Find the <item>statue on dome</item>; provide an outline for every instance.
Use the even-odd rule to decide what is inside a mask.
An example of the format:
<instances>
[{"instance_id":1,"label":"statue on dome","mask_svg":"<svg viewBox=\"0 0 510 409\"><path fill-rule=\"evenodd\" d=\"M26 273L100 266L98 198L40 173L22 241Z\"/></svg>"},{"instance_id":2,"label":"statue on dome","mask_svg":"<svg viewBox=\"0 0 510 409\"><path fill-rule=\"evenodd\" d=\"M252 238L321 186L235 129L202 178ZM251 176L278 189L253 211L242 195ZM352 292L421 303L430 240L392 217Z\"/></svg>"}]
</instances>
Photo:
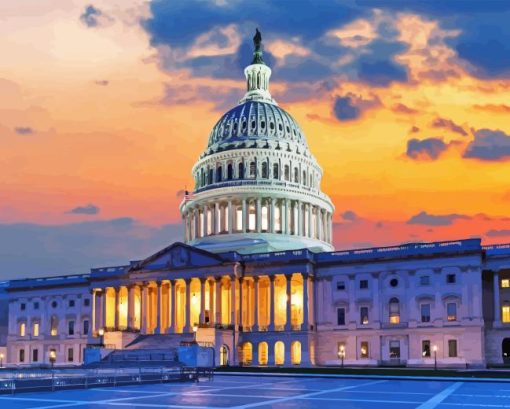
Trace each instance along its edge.
<instances>
[{"instance_id":1,"label":"statue on dome","mask_svg":"<svg viewBox=\"0 0 510 409\"><path fill-rule=\"evenodd\" d=\"M254 38L253 36L253 40L255 47L255 51L260 51L261 46L262 38L260 31L256 27L256 32Z\"/></svg>"},{"instance_id":2,"label":"statue on dome","mask_svg":"<svg viewBox=\"0 0 510 409\"><path fill-rule=\"evenodd\" d=\"M255 47L253 61L252 59L252 64L261 64L265 65L262 55L262 37L260 31L256 27L256 32L253 38L253 42Z\"/></svg>"}]
</instances>

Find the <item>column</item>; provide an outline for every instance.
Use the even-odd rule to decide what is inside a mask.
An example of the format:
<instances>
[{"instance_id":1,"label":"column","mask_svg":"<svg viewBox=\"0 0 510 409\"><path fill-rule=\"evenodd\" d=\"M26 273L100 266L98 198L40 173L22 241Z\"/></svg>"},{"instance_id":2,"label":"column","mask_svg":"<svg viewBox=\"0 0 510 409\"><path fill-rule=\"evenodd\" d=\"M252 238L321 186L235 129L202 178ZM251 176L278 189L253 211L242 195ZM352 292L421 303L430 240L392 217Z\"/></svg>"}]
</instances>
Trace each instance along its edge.
<instances>
[{"instance_id":1,"label":"column","mask_svg":"<svg viewBox=\"0 0 510 409\"><path fill-rule=\"evenodd\" d=\"M501 323L501 311L500 296L499 271L495 271L493 277L493 281L494 303L494 321L496 325L502 324Z\"/></svg>"},{"instance_id":2,"label":"column","mask_svg":"<svg viewBox=\"0 0 510 409\"><path fill-rule=\"evenodd\" d=\"M297 225L295 228L295 234L299 236L304 234L303 232L302 213L302 206L301 202L297 201L296 200L295 204L297 207Z\"/></svg>"},{"instance_id":3,"label":"column","mask_svg":"<svg viewBox=\"0 0 510 409\"><path fill-rule=\"evenodd\" d=\"M244 292L243 287L244 279L243 277L239 277L239 323L240 331L242 331L245 324L245 320L243 318L243 314L244 310L243 305L243 300Z\"/></svg>"},{"instance_id":4,"label":"column","mask_svg":"<svg viewBox=\"0 0 510 409\"><path fill-rule=\"evenodd\" d=\"M307 205L307 209L308 225L308 230L307 235L308 237L312 237L312 218L313 206L309 205Z\"/></svg>"},{"instance_id":5,"label":"column","mask_svg":"<svg viewBox=\"0 0 510 409\"><path fill-rule=\"evenodd\" d=\"M175 300L175 294L176 280L169 280L169 287L168 292L169 300L168 305L169 303L168 320L168 327L167 332L170 333L175 333L176 329L175 325L176 321Z\"/></svg>"},{"instance_id":6,"label":"column","mask_svg":"<svg viewBox=\"0 0 510 409\"><path fill-rule=\"evenodd\" d=\"M258 309L259 303L259 279L258 275L253 277L254 281L254 331L259 331L259 313Z\"/></svg>"},{"instance_id":7,"label":"column","mask_svg":"<svg viewBox=\"0 0 510 409\"><path fill-rule=\"evenodd\" d=\"M308 274L304 272L303 277L303 326L302 330L308 331L310 327L309 322L309 281Z\"/></svg>"},{"instance_id":8,"label":"column","mask_svg":"<svg viewBox=\"0 0 510 409\"><path fill-rule=\"evenodd\" d=\"M105 320L104 322L105 314L105 289L103 289L98 291L98 304L99 302L98 314L97 318L98 324L98 330L102 328L103 330L105 327Z\"/></svg>"},{"instance_id":9,"label":"column","mask_svg":"<svg viewBox=\"0 0 510 409\"><path fill-rule=\"evenodd\" d=\"M204 233L204 237L208 235L208 211L209 207L207 203L203 207L203 212L204 230L203 228Z\"/></svg>"},{"instance_id":10,"label":"column","mask_svg":"<svg viewBox=\"0 0 510 409\"><path fill-rule=\"evenodd\" d=\"M220 277L215 277L215 303L216 307L215 312L215 322L218 326L222 324L222 310L221 312L222 305L222 301L221 294L222 296L221 286L221 282L222 278Z\"/></svg>"},{"instance_id":11,"label":"column","mask_svg":"<svg viewBox=\"0 0 510 409\"><path fill-rule=\"evenodd\" d=\"M119 295L120 289L114 288L113 289L115 298L114 305L114 329L116 332L119 328Z\"/></svg>"},{"instance_id":12,"label":"column","mask_svg":"<svg viewBox=\"0 0 510 409\"><path fill-rule=\"evenodd\" d=\"M218 202L216 202L214 206L214 216L213 221L214 219L213 233L215 234L219 234L221 230L220 221L220 207Z\"/></svg>"},{"instance_id":13,"label":"column","mask_svg":"<svg viewBox=\"0 0 510 409\"><path fill-rule=\"evenodd\" d=\"M269 227L268 231L271 233L275 233L275 205L276 199L269 199L269 206L270 204L269 214L270 218L269 223ZM281 211L280 214L280 227L282 222L281 217Z\"/></svg>"},{"instance_id":14,"label":"column","mask_svg":"<svg viewBox=\"0 0 510 409\"><path fill-rule=\"evenodd\" d=\"M156 282L156 295L157 299L156 305L157 303L156 312L156 323L155 334L161 334L162 327L162 320L163 318L161 313L162 307L162 285L161 281L157 281L159 282Z\"/></svg>"},{"instance_id":15,"label":"column","mask_svg":"<svg viewBox=\"0 0 510 409\"><path fill-rule=\"evenodd\" d=\"M231 323L234 327L235 328L237 324L236 304L236 300L235 287L236 280L235 276L231 276ZM231 352L234 354L237 352L235 350Z\"/></svg>"},{"instance_id":16,"label":"column","mask_svg":"<svg viewBox=\"0 0 510 409\"><path fill-rule=\"evenodd\" d=\"M143 283L142 285L141 310L141 333L143 334L147 334L148 314L148 288L147 283Z\"/></svg>"},{"instance_id":17,"label":"column","mask_svg":"<svg viewBox=\"0 0 510 409\"><path fill-rule=\"evenodd\" d=\"M131 285L127 287L128 291L128 314L127 325L128 329L134 329L134 320L135 316L134 303L134 298L135 286Z\"/></svg>"},{"instance_id":18,"label":"column","mask_svg":"<svg viewBox=\"0 0 510 409\"><path fill-rule=\"evenodd\" d=\"M97 330L96 327L97 323L96 316L97 311L96 300L96 290L92 288L91 293L92 314L91 317L91 334L95 334ZM40 333L43 334L43 329L44 321L45 320L41 319L40 328Z\"/></svg>"},{"instance_id":19,"label":"column","mask_svg":"<svg viewBox=\"0 0 510 409\"><path fill-rule=\"evenodd\" d=\"M108 288L104 288L103 293L103 299L102 318L103 328L104 328L106 332L107 324L107 298Z\"/></svg>"},{"instance_id":20,"label":"column","mask_svg":"<svg viewBox=\"0 0 510 409\"><path fill-rule=\"evenodd\" d=\"M205 325L205 289L206 279L202 277L201 279L200 277L200 318L199 320L200 324Z\"/></svg>"},{"instance_id":21,"label":"column","mask_svg":"<svg viewBox=\"0 0 510 409\"><path fill-rule=\"evenodd\" d=\"M283 211L281 212L282 228L282 233L284 234L288 234L289 232L289 213L288 215L289 207L289 201L288 199L284 199L283 205Z\"/></svg>"},{"instance_id":22,"label":"column","mask_svg":"<svg viewBox=\"0 0 510 409\"><path fill-rule=\"evenodd\" d=\"M287 274L286 276L285 274L286 282L286 293L287 297L286 310L286 321L285 328L286 332L291 330L291 280L292 276L291 274Z\"/></svg>"},{"instance_id":23,"label":"column","mask_svg":"<svg viewBox=\"0 0 510 409\"><path fill-rule=\"evenodd\" d=\"M246 199L243 199L242 202L242 232L246 234L248 223L247 206Z\"/></svg>"},{"instance_id":24,"label":"column","mask_svg":"<svg viewBox=\"0 0 510 409\"><path fill-rule=\"evenodd\" d=\"M231 234L232 234L233 230L234 214L233 216L232 207L232 202L230 199L228 202L228 233Z\"/></svg>"},{"instance_id":25,"label":"column","mask_svg":"<svg viewBox=\"0 0 510 409\"><path fill-rule=\"evenodd\" d=\"M215 294L213 285L215 281L213 280L215 279L208 279L207 281L209 285L208 289L209 295L209 304L208 308L209 312L209 326L214 327L215 321L214 299Z\"/></svg>"},{"instance_id":26,"label":"column","mask_svg":"<svg viewBox=\"0 0 510 409\"><path fill-rule=\"evenodd\" d=\"M274 292L275 276L273 275L268 277L270 281L269 286L269 317L268 330L270 331L274 331L275 329L275 302L274 298L275 290Z\"/></svg>"},{"instance_id":27,"label":"column","mask_svg":"<svg viewBox=\"0 0 510 409\"><path fill-rule=\"evenodd\" d=\"M261 231L261 200L262 199L258 198L256 200L256 232L260 233Z\"/></svg>"},{"instance_id":28,"label":"column","mask_svg":"<svg viewBox=\"0 0 510 409\"><path fill-rule=\"evenodd\" d=\"M185 280L186 286L186 304L187 308L185 322L184 326L183 333L187 333L191 332L192 328L191 317L192 306L191 305L191 278L190 280L189 278Z\"/></svg>"}]
</instances>

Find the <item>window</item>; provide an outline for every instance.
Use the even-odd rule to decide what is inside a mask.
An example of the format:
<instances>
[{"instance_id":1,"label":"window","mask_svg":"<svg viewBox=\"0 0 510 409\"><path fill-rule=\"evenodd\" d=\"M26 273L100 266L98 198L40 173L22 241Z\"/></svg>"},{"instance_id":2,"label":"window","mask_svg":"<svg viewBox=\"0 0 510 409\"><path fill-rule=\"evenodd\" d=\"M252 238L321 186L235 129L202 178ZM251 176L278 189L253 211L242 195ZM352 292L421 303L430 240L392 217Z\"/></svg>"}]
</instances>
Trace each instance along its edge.
<instances>
[{"instance_id":1,"label":"window","mask_svg":"<svg viewBox=\"0 0 510 409\"><path fill-rule=\"evenodd\" d=\"M452 358L453 357L457 357L457 340L448 340L448 357Z\"/></svg>"},{"instance_id":2,"label":"window","mask_svg":"<svg viewBox=\"0 0 510 409\"><path fill-rule=\"evenodd\" d=\"M38 362L39 359L38 354L38 349L33 349L32 352L32 362Z\"/></svg>"},{"instance_id":3,"label":"window","mask_svg":"<svg viewBox=\"0 0 510 409\"><path fill-rule=\"evenodd\" d=\"M389 351L390 359L400 359L400 341L396 340L392 340L394 341L390 341L389 347Z\"/></svg>"},{"instance_id":4,"label":"window","mask_svg":"<svg viewBox=\"0 0 510 409\"><path fill-rule=\"evenodd\" d=\"M263 232L267 232L269 228L269 210L267 205L265 203L261 208L261 229Z\"/></svg>"},{"instance_id":5,"label":"window","mask_svg":"<svg viewBox=\"0 0 510 409\"><path fill-rule=\"evenodd\" d=\"M346 349L345 348L345 342L338 342L337 347L337 355L341 360L341 358L345 358Z\"/></svg>"},{"instance_id":6,"label":"window","mask_svg":"<svg viewBox=\"0 0 510 409\"><path fill-rule=\"evenodd\" d=\"M268 168L268 164L265 162L263 162L262 165L262 178L266 178L266 180L269 176Z\"/></svg>"},{"instance_id":7,"label":"window","mask_svg":"<svg viewBox=\"0 0 510 409\"><path fill-rule=\"evenodd\" d=\"M72 348L68 348L68 362L73 362L74 360L74 349Z\"/></svg>"},{"instance_id":8,"label":"window","mask_svg":"<svg viewBox=\"0 0 510 409\"><path fill-rule=\"evenodd\" d=\"M448 284L452 284L456 283L456 275L454 274L447 274L446 281Z\"/></svg>"},{"instance_id":9,"label":"window","mask_svg":"<svg viewBox=\"0 0 510 409\"><path fill-rule=\"evenodd\" d=\"M54 315L52 318L51 316L50 327L50 335L53 336L57 336L58 332L58 321L56 317Z\"/></svg>"},{"instance_id":10,"label":"window","mask_svg":"<svg viewBox=\"0 0 510 409\"><path fill-rule=\"evenodd\" d=\"M390 280L390 286L393 287L397 287L398 285L398 280L395 278L394 278Z\"/></svg>"},{"instance_id":11,"label":"window","mask_svg":"<svg viewBox=\"0 0 510 409\"><path fill-rule=\"evenodd\" d=\"M25 303L21 303L20 306L20 310L23 311L26 309L26 305Z\"/></svg>"},{"instance_id":12,"label":"window","mask_svg":"<svg viewBox=\"0 0 510 409\"><path fill-rule=\"evenodd\" d=\"M447 303L447 320L450 321L456 321L457 319L457 304L455 303Z\"/></svg>"},{"instance_id":13,"label":"window","mask_svg":"<svg viewBox=\"0 0 510 409\"><path fill-rule=\"evenodd\" d=\"M363 325L367 325L369 322L368 311L368 307L361 307L360 310L360 323Z\"/></svg>"},{"instance_id":14,"label":"window","mask_svg":"<svg viewBox=\"0 0 510 409\"><path fill-rule=\"evenodd\" d=\"M89 322L88 320L84 320L83 323L83 335L88 335L89 331Z\"/></svg>"},{"instance_id":15,"label":"window","mask_svg":"<svg viewBox=\"0 0 510 409\"><path fill-rule=\"evenodd\" d=\"M426 275L422 275L424 276L420 276L420 285L423 286L429 286L430 284L430 276Z\"/></svg>"},{"instance_id":16,"label":"window","mask_svg":"<svg viewBox=\"0 0 510 409\"><path fill-rule=\"evenodd\" d=\"M431 355L431 349L430 340L423 340L422 343L422 357L427 358L429 358Z\"/></svg>"},{"instance_id":17,"label":"window","mask_svg":"<svg viewBox=\"0 0 510 409\"><path fill-rule=\"evenodd\" d=\"M360 280L359 285L361 286L358 288L363 289L368 289L368 280Z\"/></svg>"},{"instance_id":18,"label":"window","mask_svg":"<svg viewBox=\"0 0 510 409\"><path fill-rule=\"evenodd\" d=\"M256 177L256 163L254 162L250 162L249 169L250 173L250 177Z\"/></svg>"},{"instance_id":19,"label":"window","mask_svg":"<svg viewBox=\"0 0 510 409\"><path fill-rule=\"evenodd\" d=\"M294 183L299 183L299 172L298 168L294 168Z\"/></svg>"},{"instance_id":20,"label":"window","mask_svg":"<svg viewBox=\"0 0 510 409\"><path fill-rule=\"evenodd\" d=\"M39 302L34 302L33 306L34 310L38 310L40 306Z\"/></svg>"},{"instance_id":21,"label":"window","mask_svg":"<svg viewBox=\"0 0 510 409\"><path fill-rule=\"evenodd\" d=\"M345 325L345 308L338 308L337 311L337 325L341 326Z\"/></svg>"},{"instance_id":22,"label":"window","mask_svg":"<svg viewBox=\"0 0 510 409\"><path fill-rule=\"evenodd\" d=\"M27 323L23 322L19 324L19 336L24 337L25 337L26 333L26 324Z\"/></svg>"},{"instance_id":23,"label":"window","mask_svg":"<svg viewBox=\"0 0 510 409\"><path fill-rule=\"evenodd\" d=\"M504 288L509 288L510 286L510 279L502 279L501 282L501 287Z\"/></svg>"},{"instance_id":24,"label":"window","mask_svg":"<svg viewBox=\"0 0 510 409\"><path fill-rule=\"evenodd\" d=\"M507 306L502 306L502 322L505 323L510 323L510 306L506 305Z\"/></svg>"},{"instance_id":25,"label":"window","mask_svg":"<svg viewBox=\"0 0 510 409\"><path fill-rule=\"evenodd\" d=\"M367 359L369 356L369 345L367 341L363 341L360 345L360 358L365 359Z\"/></svg>"},{"instance_id":26,"label":"window","mask_svg":"<svg viewBox=\"0 0 510 409\"><path fill-rule=\"evenodd\" d=\"M255 231L256 229L256 209L255 204L250 204L248 207L248 231Z\"/></svg>"},{"instance_id":27,"label":"window","mask_svg":"<svg viewBox=\"0 0 510 409\"><path fill-rule=\"evenodd\" d=\"M337 284L337 290L345 290L346 286L345 288L345 282L343 281L338 281Z\"/></svg>"},{"instance_id":28,"label":"window","mask_svg":"<svg viewBox=\"0 0 510 409\"><path fill-rule=\"evenodd\" d=\"M243 163L239 163L238 168L238 177L239 179L243 179L244 177L244 167Z\"/></svg>"},{"instance_id":29,"label":"window","mask_svg":"<svg viewBox=\"0 0 510 409\"><path fill-rule=\"evenodd\" d=\"M21 363L25 362L25 351L24 349L20 349L19 352L19 362Z\"/></svg>"},{"instance_id":30,"label":"window","mask_svg":"<svg viewBox=\"0 0 510 409\"><path fill-rule=\"evenodd\" d=\"M421 322L427 323L430 322L430 304L421 304L420 308L421 312Z\"/></svg>"},{"instance_id":31,"label":"window","mask_svg":"<svg viewBox=\"0 0 510 409\"><path fill-rule=\"evenodd\" d=\"M232 180L233 178L233 168L232 164L228 164L227 167L227 180Z\"/></svg>"},{"instance_id":32,"label":"window","mask_svg":"<svg viewBox=\"0 0 510 409\"><path fill-rule=\"evenodd\" d=\"M68 321L68 335L74 335L75 321L71 320L72 321Z\"/></svg>"},{"instance_id":33,"label":"window","mask_svg":"<svg viewBox=\"0 0 510 409\"><path fill-rule=\"evenodd\" d=\"M56 301L52 301L51 305L53 309L54 308L57 308L57 302Z\"/></svg>"},{"instance_id":34,"label":"window","mask_svg":"<svg viewBox=\"0 0 510 409\"><path fill-rule=\"evenodd\" d=\"M32 335L35 337L38 337L39 335L39 322L34 322L33 325L32 331Z\"/></svg>"},{"instance_id":35,"label":"window","mask_svg":"<svg viewBox=\"0 0 510 409\"><path fill-rule=\"evenodd\" d=\"M400 322L400 317L399 300L396 298L391 298L389 304L389 319L391 324L399 324Z\"/></svg>"},{"instance_id":36,"label":"window","mask_svg":"<svg viewBox=\"0 0 510 409\"><path fill-rule=\"evenodd\" d=\"M274 165L273 163L273 178L275 179L279 179L279 166L276 162Z\"/></svg>"},{"instance_id":37,"label":"window","mask_svg":"<svg viewBox=\"0 0 510 409\"><path fill-rule=\"evenodd\" d=\"M75 300L69 300L69 303L68 304L70 308L75 307Z\"/></svg>"},{"instance_id":38,"label":"window","mask_svg":"<svg viewBox=\"0 0 510 409\"><path fill-rule=\"evenodd\" d=\"M284 168L284 175L285 181L289 181L290 177L290 170L289 165L285 165Z\"/></svg>"},{"instance_id":39,"label":"window","mask_svg":"<svg viewBox=\"0 0 510 409\"><path fill-rule=\"evenodd\" d=\"M90 300L91 299L87 298L85 299L84 300L84 306L86 307L90 306Z\"/></svg>"}]
</instances>

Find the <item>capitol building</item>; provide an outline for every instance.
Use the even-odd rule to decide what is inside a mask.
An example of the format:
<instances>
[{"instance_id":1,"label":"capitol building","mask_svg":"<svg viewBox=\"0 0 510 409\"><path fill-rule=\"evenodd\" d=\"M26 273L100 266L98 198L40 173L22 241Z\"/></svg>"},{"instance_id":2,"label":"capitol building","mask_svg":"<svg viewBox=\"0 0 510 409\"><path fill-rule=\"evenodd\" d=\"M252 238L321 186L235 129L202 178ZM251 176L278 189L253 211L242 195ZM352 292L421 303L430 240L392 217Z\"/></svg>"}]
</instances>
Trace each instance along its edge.
<instances>
[{"instance_id":1,"label":"capitol building","mask_svg":"<svg viewBox=\"0 0 510 409\"><path fill-rule=\"evenodd\" d=\"M173 243L147 258L123 265L91 269L89 274L10 281L7 290L9 314L6 364L36 366L54 361L55 365L82 365L89 349L101 350L102 356L123 351L170 349L190 340L215 348L216 365L271 366L351 365L366 366L391 365L455 367L479 367L510 362L510 245L482 246L479 239L397 245L388 247L335 251L332 243L334 204L321 188L322 169L310 149L298 122L273 99L269 90L271 69L264 63L260 35L257 31L253 61L245 68L246 92L239 104L224 114L213 127L204 150L193 167L194 190L186 193L180 208L185 233L182 242Z\"/></svg>"}]
</instances>

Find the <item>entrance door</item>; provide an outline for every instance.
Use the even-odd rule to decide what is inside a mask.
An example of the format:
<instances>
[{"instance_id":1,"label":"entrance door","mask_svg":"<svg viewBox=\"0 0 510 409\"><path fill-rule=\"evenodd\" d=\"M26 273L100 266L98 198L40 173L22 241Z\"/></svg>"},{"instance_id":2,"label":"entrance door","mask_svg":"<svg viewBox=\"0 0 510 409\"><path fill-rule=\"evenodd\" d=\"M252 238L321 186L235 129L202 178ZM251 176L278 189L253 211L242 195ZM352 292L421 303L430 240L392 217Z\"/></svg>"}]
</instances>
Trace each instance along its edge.
<instances>
[{"instance_id":1,"label":"entrance door","mask_svg":"<svg viewBox=\"0 0 510 409\"><path fill-rule=\"evenodd\" d=\"M400 360L400 341L396 340L392 341L390 341L389 347L389 351L390 359L393 360Z\"/></svg>"},{"instance_id":2,"label":"entrance door","mask_svg":"<svg viewBox=\"0 0 510 409\"><path fill-rule=\"evenodd\" d=\"M510 338L504 338L502 342L502 354L503 360L505 364L510 364Z\"/></svg>"},{"instance_id":3,"label":"entrance door","mask_svg":"<svg viewBox=\"0 0 510 409\"><path fill-rule=\"evenodd\" d=\"M229 351L227 346L225 345L223 345L220 349L220 366L227 366L228 364L228 359Z\"/></svg>"}]
</instances>

